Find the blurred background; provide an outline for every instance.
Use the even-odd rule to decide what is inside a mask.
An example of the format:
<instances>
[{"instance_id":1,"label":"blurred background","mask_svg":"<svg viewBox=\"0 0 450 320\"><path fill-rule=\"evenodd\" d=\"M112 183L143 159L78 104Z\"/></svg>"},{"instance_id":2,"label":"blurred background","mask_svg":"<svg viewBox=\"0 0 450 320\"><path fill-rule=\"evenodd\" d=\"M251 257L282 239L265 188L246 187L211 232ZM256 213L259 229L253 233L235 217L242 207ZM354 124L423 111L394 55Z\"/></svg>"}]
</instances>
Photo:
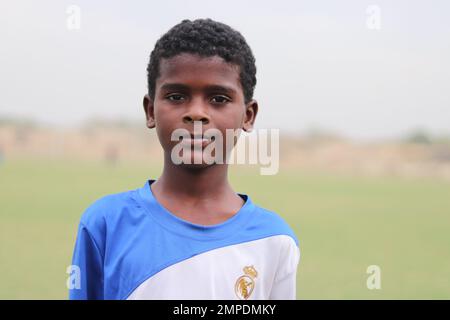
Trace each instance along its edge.
<instances>
[{"instance_id":1,"label":"blurred background","mask_svg":"<svg viewBox=\"0 0 450 320\"><path fill-rule=\"evenodd\" d=\"M160 36L183 19L210 18L229 24L245 36L256 57L258 83L254 94L260 105L256 128L280 128L280 172L272 176L260 175L258 166L233 165L230 169L231 182L237 191L249 194L256 203L278 213L289 222L299 238L302 257L298 271L297 299L450 299L450 34L450 3L446 1L349 1L170 1L0 1L0 299L67 299L66 269L70 264L79 219L84 210L95 200L104 195L141 187L148 178L158 178L161 171L162 153L154 131L146 129L142 101L146 88L146 67L151 50ZM367 267L379 266L381 283L379 288L369 289Z\"/></svg>"}]
</instances>

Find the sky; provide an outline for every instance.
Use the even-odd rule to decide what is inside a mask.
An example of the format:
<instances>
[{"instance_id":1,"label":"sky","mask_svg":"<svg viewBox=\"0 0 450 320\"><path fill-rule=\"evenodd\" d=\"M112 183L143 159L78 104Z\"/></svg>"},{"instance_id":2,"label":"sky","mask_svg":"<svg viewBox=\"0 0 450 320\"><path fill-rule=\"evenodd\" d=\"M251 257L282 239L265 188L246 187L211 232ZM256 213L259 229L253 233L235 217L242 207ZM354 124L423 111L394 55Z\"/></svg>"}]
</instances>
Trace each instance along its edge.
<instances>
[{"instance_id":1,"label":"sky","mask_svg":"<svg viewBox=\"0 0 450 320\"><path fill-rule=\"evenodd\" d=\"M403 135L416 129L423 129L433 134L450 134L450 1L411 1L319 0L297 1L78 1L0 1L0 116L27 117L49 124L65 127L75 126L92 117L111 119L122 118L145 122L141 99L146 92L146 67L149 55L159 37L183 19L210 18L228 24L243 34L255 54L257 69L257 84L254 97L260 104L255 128L277 128L284 132L303 133L315 129L330 131L357 140L375 140ZM67 26L73 17L72 4L79 8L79 30Z\"/></svg>"}]
</instances>

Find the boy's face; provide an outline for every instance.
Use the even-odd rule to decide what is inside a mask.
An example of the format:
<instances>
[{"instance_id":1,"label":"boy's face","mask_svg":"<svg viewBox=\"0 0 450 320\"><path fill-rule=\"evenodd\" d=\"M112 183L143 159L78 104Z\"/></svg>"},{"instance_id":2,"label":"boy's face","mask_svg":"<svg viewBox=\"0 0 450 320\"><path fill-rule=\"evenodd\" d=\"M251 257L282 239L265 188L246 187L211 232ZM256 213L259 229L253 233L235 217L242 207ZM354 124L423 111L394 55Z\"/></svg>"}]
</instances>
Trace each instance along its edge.
<instances>
[{"instance_id":1,"label":"boy's face","mask_svg":"<svg viewBox=\"0 0 450 320\"><path fill-rule=\"evenodd\" d=\"M167 59L162 59L160 63L160 75L156 80L154 101L147 94L144 98L144 109L146 113L148 128L156 128L158 137L166 155L170 155L178 141L171 141L171 135L177 129L185 129L192 134L194 133L194 120L202 123L202 133L209 129L216 129L221 132L224 145L226 145L226 129L242 129L247 131L252 129L258 109L258 105L254 99L245 105L243 90L241 85L238 66L226 63L220 56L202 57L188 53L184 53ZM202 163L202 167L207 165Z\"/></svg>"}]
</instances>

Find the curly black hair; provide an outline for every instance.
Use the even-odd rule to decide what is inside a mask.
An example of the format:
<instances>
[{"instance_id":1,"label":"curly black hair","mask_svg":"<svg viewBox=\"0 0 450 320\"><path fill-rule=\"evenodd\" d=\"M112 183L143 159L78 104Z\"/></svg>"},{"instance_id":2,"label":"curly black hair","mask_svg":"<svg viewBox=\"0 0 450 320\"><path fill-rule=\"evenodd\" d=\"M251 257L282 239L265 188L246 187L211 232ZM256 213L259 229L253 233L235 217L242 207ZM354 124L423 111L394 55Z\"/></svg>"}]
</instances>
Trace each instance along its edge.
<instances>
[{"instance_id":1,"label":"curly black hair","mask_svg":"<svg viewBox=\"0 0 450 320\"><path fill-rule=\"evenodd\" d=\"M227 25L208 18L209 19L197 19L193 21L186 19L173 27L158 40L150 56L150 60L147 69L148 94L154 100L156 80L159 76L159 66L161 58L170 58L182 53L188 53L197 54L204 57L219 56L227 62L239 66L240 74L240 79L246 104L252 99L255 85L256 85L256 70L255 59L250 48L245 39L239 32Z\"/></svg>"}]
</instances>

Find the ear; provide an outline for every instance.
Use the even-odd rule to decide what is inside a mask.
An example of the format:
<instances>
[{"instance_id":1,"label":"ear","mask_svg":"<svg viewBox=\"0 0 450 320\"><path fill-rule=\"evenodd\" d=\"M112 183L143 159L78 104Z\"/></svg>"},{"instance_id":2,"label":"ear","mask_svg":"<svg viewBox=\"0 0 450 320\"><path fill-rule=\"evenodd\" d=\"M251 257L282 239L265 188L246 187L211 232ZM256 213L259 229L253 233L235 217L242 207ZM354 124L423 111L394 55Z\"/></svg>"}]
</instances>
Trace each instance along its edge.
<instances>
[{"instance_id":1,"label":"ear","mask_svg":"<svg viewBox=\"0 0 450 320\"><path fill-rule=\"evenodd\" d=\"M247 132L248 132L252 131L256 117L258 110L258 104L256 100L252 99L251 101L246 104L245 117L244 116L243 130Z\"/></svg>"},{"instance_id":2,"label":"ear","mask_svg":"<svg viewBox=\"0 0 450 320\"><path fill-rule=\"evenodd\" d=\"M155 125L154 108L154 102L152 98L150 98L148 94L146 94L143 99L143 105L146 116L146 124L149 129L154 128L156 124Z\"/></svg>"}]
</instances>

